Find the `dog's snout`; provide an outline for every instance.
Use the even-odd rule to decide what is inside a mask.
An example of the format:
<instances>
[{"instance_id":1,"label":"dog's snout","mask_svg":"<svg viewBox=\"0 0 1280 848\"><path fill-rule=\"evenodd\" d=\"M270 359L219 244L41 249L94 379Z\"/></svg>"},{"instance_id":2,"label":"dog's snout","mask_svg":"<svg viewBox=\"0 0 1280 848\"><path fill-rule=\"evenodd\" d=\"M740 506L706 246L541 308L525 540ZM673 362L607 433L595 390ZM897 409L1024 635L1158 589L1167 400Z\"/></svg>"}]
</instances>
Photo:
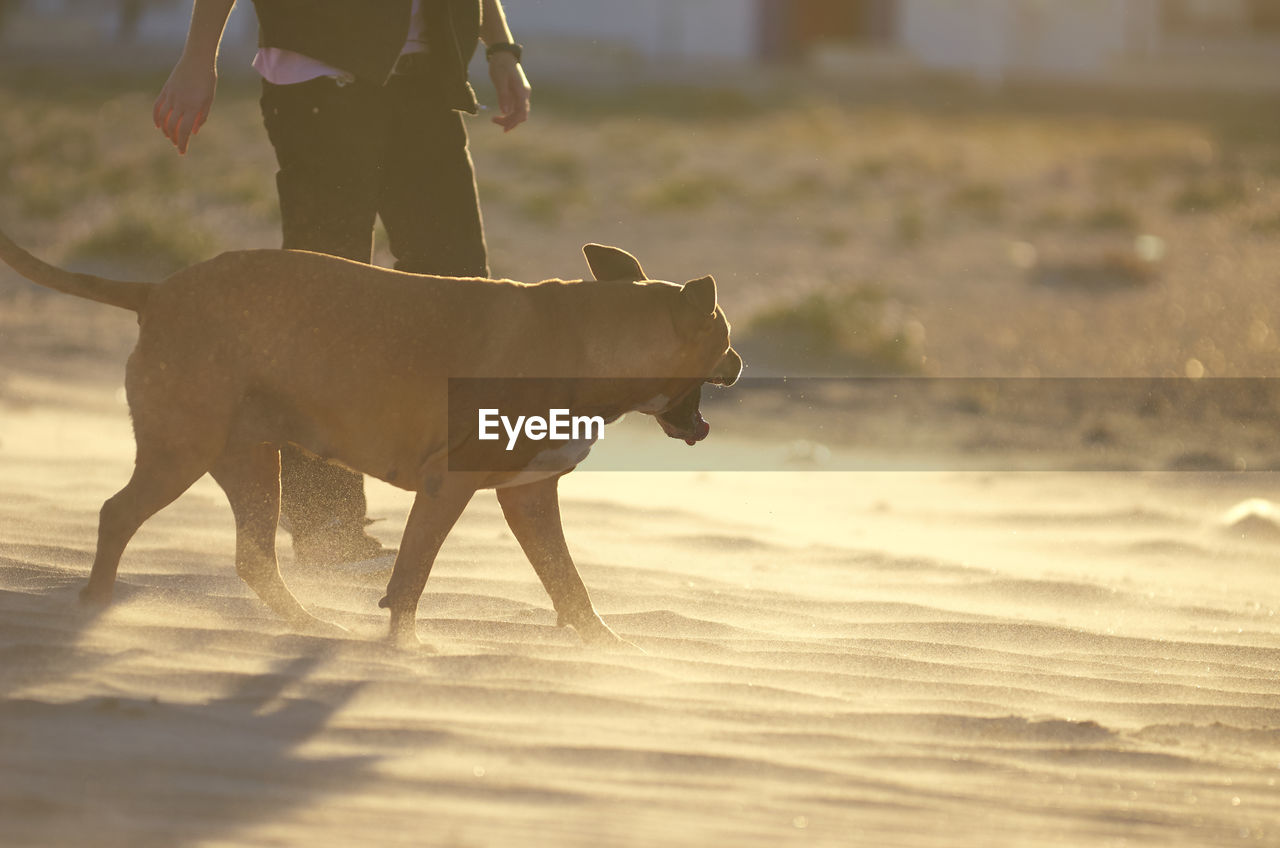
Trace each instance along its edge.
<instances>
[{"instance_id":1,"label":"dog's snout","mask_svg":"<svg viewBox=\"0 0 1280 848\"><path fill-rule=\"evenodd\" d=\"M740 355L734 349L730 348L717 364L711 375L707 378L707 382L720 386L726 387L733 386L738 380L745 365Z\"/></svg>"}]
</instances>

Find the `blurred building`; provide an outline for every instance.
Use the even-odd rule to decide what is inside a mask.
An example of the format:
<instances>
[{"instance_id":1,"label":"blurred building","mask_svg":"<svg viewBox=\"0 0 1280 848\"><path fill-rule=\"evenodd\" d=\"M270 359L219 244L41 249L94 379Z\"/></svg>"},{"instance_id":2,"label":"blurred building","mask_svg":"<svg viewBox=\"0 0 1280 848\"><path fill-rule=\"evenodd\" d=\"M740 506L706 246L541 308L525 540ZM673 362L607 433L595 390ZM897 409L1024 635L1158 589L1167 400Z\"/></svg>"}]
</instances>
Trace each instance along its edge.
<instances>
[{"instance_id":1,"label":"blurred building","mask_svg":"<svg viewBox=\"0 0 1280 848\"><path fill-rule=\"evenodd\" d=\"M648 60L701 62L723 60L747 62L811 60L856 70L909 72L913 69L957 72L996 82L1012 79L1125 79L1130 81L1280 85L1280 0L631 0L607 4L592 0L507 0L507 10L522 38L593 44L599 49L628 51Z\"/></svg>"},{"instance_id":2,"label":"blurred building","mask_svg":"<svg viewBox=\"0 0 1280 848\"><path fill-rule=\"evenodd\" d=\"M1272 0L1075 0L1071 3L1042 0L898 0L896 30L899 45L929 68L966 71L993 82L1013 78L1118 79L1195 82L1198 74L1203 82L1228 81L1280 84L1280 4Z\"/></svg>"},{"instance_id":3,"label":"blurred building","mask_svg":"<svg viewBox=\"0 0 1280 848\"><path fill-rule=\"evenodd\" d=\"M676 73L711 64L805 61L852 75L908 74L921 71L961 73L992 82L1023 79L1067 79L1148 83L1280 86L1280 0L612 0L504 0L518 37L530 44L531 69L569 75L590 71L608 80L610 63L628 73L640 68ZM114 56L117 61L140 61L159 52L169 59L181 46L191 11L192 0L0 0L0 42L30 54L44 48L130 45L132 51ZM251 0L239 0L224 38L224 69L243 68L257 41Z\"/></svg>"},{"instance_id":4,"label":"blurred building","mask_svg":"<svg viewBox=\"0 0 1280 848\"><path fill-rule=\"evenodd\" d=\"M45 52L52 61L62 62L80 60L121 65L171 62L181 51L192 13L193 0L0 0L0 42L9 53L17 52L21 60L30 61ZM257 25L250 0L238 0L229 20L223 40L224 65L248 60L256 46Z\"/></svg>"}]
</instances>

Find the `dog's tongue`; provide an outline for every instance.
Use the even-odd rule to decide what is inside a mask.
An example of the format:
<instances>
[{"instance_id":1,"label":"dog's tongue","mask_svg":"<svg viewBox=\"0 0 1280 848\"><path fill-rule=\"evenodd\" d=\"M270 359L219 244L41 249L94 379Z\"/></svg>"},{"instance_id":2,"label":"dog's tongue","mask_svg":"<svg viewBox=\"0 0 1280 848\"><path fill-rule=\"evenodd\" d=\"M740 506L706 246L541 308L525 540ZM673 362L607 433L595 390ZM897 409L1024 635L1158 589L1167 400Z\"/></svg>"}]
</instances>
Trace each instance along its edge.
<instances>
[{"instance_id":1,"label":"dog's tongue","mask_svg":"<svg viewBox=\"0 0 1280 848\"><path fill-rule=\"evenodd\" d=\"M691 439L686 439L686 444L692 446L698 442L706 438L710 430L710 425L702 416L700 412L695 412L695 436Z\"/></svg>"}]
</instances>

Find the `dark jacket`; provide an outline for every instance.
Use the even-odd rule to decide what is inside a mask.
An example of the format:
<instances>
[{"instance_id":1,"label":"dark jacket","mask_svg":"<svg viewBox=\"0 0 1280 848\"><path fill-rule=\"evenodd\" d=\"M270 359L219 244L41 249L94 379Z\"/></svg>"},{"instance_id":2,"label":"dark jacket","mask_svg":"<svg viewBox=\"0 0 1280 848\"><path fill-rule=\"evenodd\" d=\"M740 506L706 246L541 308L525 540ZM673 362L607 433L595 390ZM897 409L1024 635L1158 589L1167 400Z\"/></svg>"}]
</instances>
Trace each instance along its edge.
<instances>
[{"instance_id":1,"label":"dark jacket","mask_svg":"<svg viewBox=\"0 0 1280 848\"><path fill-rule=\"evenodd\" d=\"M382 85L389 79L408 34L412 0L254 0L260 29L259 46L291 50L352 73L357 79ZM448 107L473 113L477 111L475 96L467 80L467 66L478 44L481 15L481 0L423 0L422 7L428 50L427 66Z\"/></svg>"}]
</instances>

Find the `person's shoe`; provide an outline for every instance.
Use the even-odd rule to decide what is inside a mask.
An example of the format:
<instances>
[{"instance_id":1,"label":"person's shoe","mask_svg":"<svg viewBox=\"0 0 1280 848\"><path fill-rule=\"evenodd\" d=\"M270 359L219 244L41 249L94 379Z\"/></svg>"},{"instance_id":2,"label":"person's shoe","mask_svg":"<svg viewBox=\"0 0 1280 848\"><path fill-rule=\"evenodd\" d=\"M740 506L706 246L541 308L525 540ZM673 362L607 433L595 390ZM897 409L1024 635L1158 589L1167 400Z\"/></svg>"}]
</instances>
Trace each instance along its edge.
<instances>
[{"instance_id":1,"label":"person's shoe","mask_svg":"<svg viewBox=\"0 0 1280 848\"><path fill-rule=\"evenodd\" d=\"M351 528L327 528L302 536L295 536L293 540L295 559L299 564L310 566L328 566L344 563L352 563L396 556L397 549L384 547L381 542L366 533L363 529Z\"/></svg>"}]
</instances>

